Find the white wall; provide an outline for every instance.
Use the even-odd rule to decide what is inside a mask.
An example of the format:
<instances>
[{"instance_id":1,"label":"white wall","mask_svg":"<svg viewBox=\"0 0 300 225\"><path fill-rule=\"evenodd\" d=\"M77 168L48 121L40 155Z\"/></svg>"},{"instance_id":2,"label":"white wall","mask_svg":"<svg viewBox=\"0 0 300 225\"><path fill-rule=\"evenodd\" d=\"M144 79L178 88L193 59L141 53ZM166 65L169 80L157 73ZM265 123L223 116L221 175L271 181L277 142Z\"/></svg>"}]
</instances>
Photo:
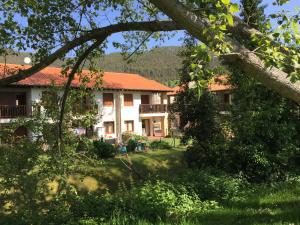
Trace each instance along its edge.
<instances>
[{"instance_id":1,"label":"white wall","mask_svg":"<svg viewBox=\"0 0 300 225\"><path fill-rule=\"evenodd\" d=\"M116 98L120 93L121 115L121 129L122 133L126 131L125 121L134 121L134 133L142 135L142 120L141 116L139 112L139 108L141 103L141 95L150 95L150 104L160 104L161 100L165 105L167 100L166 95L161 95L163 96L162 100L160 94L156 93L136 91L99 91L95 93L95 100L98 107L98 120L94 126L94 130L96 131L99 138L103 137L105 138L104 122L114 122L115 128L115 134L109 134L110 137L115 138L116 136L116 128L117 124L116 115ZM34 104L40 102L42 96L42 92L46 90L45 88L32 87L34 88L27 89L27 103L29 106ZM114 106L103 106L103 93L114 93ZM124 106L124 94L133 94L133 106ZM9 121L6 119L0 120L0 121L0 123L7 122ZM150 114L148 116L154 116L156 115ZM20 90L20 88L17 89Z\"/></svg>"},{"instance_id":2,"label":"white wall","mask_svg":"<svg viewBox=\"0 0 300 225\"><path fill-rule=\"evenodd\" d=\"M122 98L121 105L121 112L122 128L122 132L126 132L125 121L132 120L134 121L134 133L141 135L142 135L142 124L139 113L139 107L141 103L141 93L124 92L123 94L129 93L127 94L133 94L133 106L124 106L124 98Z\"/></svg>"}]
</instances>

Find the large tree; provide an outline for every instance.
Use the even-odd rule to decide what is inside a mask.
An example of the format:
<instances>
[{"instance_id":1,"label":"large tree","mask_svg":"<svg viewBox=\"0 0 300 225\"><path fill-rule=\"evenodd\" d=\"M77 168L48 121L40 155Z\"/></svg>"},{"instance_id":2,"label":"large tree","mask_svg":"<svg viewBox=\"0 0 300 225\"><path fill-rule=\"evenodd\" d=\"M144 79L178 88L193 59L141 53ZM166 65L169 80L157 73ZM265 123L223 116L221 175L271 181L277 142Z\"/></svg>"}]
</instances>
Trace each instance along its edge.
<instances>
[{"instance_id":1,"label":"large tree","mask_svg":"<svg viewBox=\"0 0 300 225\"><path fill-rule=\"evenodd\" d=\"M279 32L273 30L273 35L262 33L244 23L231 14L237 12L237 7L228 0L212 1L207 1L199 7L198 1L192 0L182 2L177 0L161 0L137 1L132 0L122 1L117 0L111 1L98 0L94 1L71 0L63 1L54 0L22 1L1 1L1 54L9 54L7 49L20 50L32 49L36 51L34 65L30 68L16 71L0 80L0 87L15 82L30 76L49 65L54 61L71 53L79 60L82 50L91 46L93 42L98 41L90 52L94 51L104 44L107 37L117 32L138 31L126 36L129 44L135 44L138 39L142 42L155 32L162 31L185 30L215 51L219 52L224 59L235 62L246 72L251 71L253 77L280 94L300 103L300 82L290 82L290 78L297 79L299 71L299 38L296 27L294 32L289 32L287 25ZM247 49L243 44L243 40L256 37L257 49ZM108 25L103 25L103 18L112 11L115 18L108 20L114 24ZM295 27L299 18L294 16L293 21L283 22L285 24L291 24ZM289 36L284 39L282 35ZM280 5L284 1L278 1Z\"/></svg>"}]
</instances>

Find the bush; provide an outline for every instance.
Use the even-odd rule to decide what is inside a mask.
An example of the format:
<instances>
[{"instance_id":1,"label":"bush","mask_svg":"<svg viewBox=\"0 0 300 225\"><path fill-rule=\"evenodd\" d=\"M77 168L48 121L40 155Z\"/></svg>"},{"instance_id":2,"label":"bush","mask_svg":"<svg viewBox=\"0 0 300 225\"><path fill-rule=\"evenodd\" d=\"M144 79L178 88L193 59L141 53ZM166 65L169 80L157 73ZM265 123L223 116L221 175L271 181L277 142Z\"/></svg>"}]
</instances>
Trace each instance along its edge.
<instances>
[{"instance_id":1,"label":"bush","mask_svg":"<svg viewBox=\"0 0 300 225\"><path fill-rule=\"evenodd\" d=\"M168 142L164 141L163 141L159 140L161 141L152 141L149 146L151 150L152 149L172 149L172 147Z\"/></svg>"},{"instance_id":2,"label":"bush","mask_svg":"<svg viewBox=\"0 0 300 225\"><path fill-rule=\"evenodd\" d=\"M249 185L245 178L240 175L238 176L229 175L223 172L215 170L190 170L182 176L178 178L175 182L184 184L190 188L194 192L203 200L214 200L220 202L227 202L232 199L241 198L245 194L245 190L249 190Z\"/></svg>"},{"instance_id":3,"label":"bush","mask_svg":"<svg viewBox=\"0 0 300 225\"><path fill-rule=\"evenodd\" d=\"M133 140L138 141L146 142L148 141L147 137L139 135L129 132L124 132L122 135L122 139L123 143L127 144L129 140Z\"/></svg>"},{"instance_id":4,"label":"bush","mask_svg":"<svg viewBox=\"0 0 300 225\"><path fill-rule=\"evenodd\" d=\"M127 143L127 151L129 152L133 152L137 146L137 142L135 140L131 139L129 139Z\"/></svg>"},{"instance_id":5,"label":"bush","mask_svg":"<svg viewBox=\"0 0 300 225\"><path fill-rule=\"evenodd\" d=\"M81 137L77 143L76 150L76 152L87 152L91 149L93 148L92 142L91 140L87 138Z\"/></svg>"},{"instance_id":6,"label":"bush","mask_svg":"<svg viewBox=\"0 0 300 225\"><path fill-rule=\"evenodd\" d=\"M156 181L149 181L136 188L135 187L130 190L121 190L113 195L111 203L116 207L114 210L121 209L125 209L127 215L132 215L152 221L183 218L187 217L195 213L218 208L218 204L214 201L208 201L202 202L198 196L192 190L188 190L184 185L171 183L164 181L158 180Z\"/></svg>"},{"instance_id":7,"label":"bush","mask_svg":"<svg viewBox=\"0 0 300 225\"><path fill-rule=\"evenodd\" d=\"M108 143L106 143L102 141L94 141L93 143L94 147L93 150L97 157L104 159L105 158L110 158L115 156L116 152L115 147L112 145Z\"/></svg>"}]
</instances>

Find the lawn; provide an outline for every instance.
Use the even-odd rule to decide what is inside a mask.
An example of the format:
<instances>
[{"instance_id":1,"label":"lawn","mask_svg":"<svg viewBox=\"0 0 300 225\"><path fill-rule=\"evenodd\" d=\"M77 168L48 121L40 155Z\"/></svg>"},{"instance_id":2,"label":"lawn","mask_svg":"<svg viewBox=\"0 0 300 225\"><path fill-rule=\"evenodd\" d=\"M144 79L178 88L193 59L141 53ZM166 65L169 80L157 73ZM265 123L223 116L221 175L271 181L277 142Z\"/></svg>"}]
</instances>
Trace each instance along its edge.
<instances>
[{"instance_id":1,"label":"lawn","mask_svg":"<svg viewBox=\"0 0 300 225\"><path fill-rule=\"evenodd\" d=\"M203 224L207 225L218 224L293 224L300 224L300 182L281 184L274 187L268 186L257 186L253 187L254 191L248 193L244 198L234 199L222 205L220 209L209 211L182 221L182 224ZM158 177L162 179L168 179L177 175L182 174L188 169L183 161L182 156L185 148L179 147L169 150L150 150L139 153L130 153L128 157L120 155L113 159L104 160L101 167L90 167L89 172L93 171L94 176L82 179L77 179L83 189L92 190L96 187L102 189L116 190L120 183L128 184L133 182L137 183L142 182L148 178ZM128 167L131 160L132 166L139 174L131 173ZM140 224L149 224L142 220Z\"/></svg>"},{"instance_id":2,"label":"lawn","mask_svg":"<svg viewBox=\"0 0 300 225\"><path fill-rule=\"evenodd\" d=\"M83 190L92 191L96 189L100 189L113 191L117 189L119 185L123 183L128 184L134 182L141 182L145 180L149 177L161 177L161 178L175 175L184 172L187 168L183 160L182 155L185 149L185 148L179 146L172 149L165 149L149 150L137 153L129 153L128 156L122 155L117 155L116 158L103 160L100 165L96 166L92 165L88 166L84 165L84 169L89 175L80 173L76 174L70 178L70 182L76 185ZM130 171L132 167L134 171Z\"/></svg>"}]
</instances>

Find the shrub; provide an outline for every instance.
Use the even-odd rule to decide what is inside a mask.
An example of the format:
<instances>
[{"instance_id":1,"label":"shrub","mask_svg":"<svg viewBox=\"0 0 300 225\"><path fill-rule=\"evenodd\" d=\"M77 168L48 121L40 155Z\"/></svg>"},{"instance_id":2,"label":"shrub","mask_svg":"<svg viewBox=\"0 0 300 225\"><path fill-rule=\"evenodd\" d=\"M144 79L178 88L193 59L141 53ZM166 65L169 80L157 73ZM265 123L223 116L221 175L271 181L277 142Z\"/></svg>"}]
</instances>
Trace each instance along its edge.
<instances>
[{"instance_id":1,"label":"shrub","mask_svg":"<svg viewBox=\"0 0 300 225\"><path fill-rule=\"evenodd\" d=\"M152 149L172 149L172 147L168 142L164 141L163 141L159 140L161 141L152 141L149 146L151 150Z\"/></svg>"},{"instance_id":2,"label":"shrub","mask_svg":"<svg viewBox=\"0 0 300 225\"><path fill-rule=\"evenodd\" d=\"M78 142L78 143L76 147L76 152L88 152L92 147L92 142L88 139L87 138L83 138L81 137Z\"/></svg>"},{"instance_id":3,"label":"shrub","mask_svg":"<svg viewBox=\"0 0 300 225\"><path fill-rule=\"evenodd\" d=\"M137 146L137 142L135 140L131 139L129 139L127 143L127 151L129 152L133 152Z\"/></svg>"},{"instance_id":4,"label":"shrub","mask_svg":"<svg viewBox=\"0 0 300 225\"><path fill-rule=\"evenodd\" d=\"M149 181L145 183L137 188L134 188L129 191L123 190L113 195L113 204L116 208L114 209L125 209L128 216L130 214L153 221L159 220L174 219L187 217L192 214L211 209L214 209L218 207L217 203L213 201L208 201L202 202L198 196L192 190L188 190L184 185L157 180L158 181Z\"/></svg>"},{"instance_id":5,"label":"shrub","mask_svg":"<svg viewBox=\"0 0 300 225\"><path fill-rule=\"evenodd\" d=\"M204 143L194 143L192 146L188 147L186 152L184 153L184 157L189 167L196 168L205 168L210 167L214 168L223 169L226 167L230 164L230 158L228 154L228 147L226 144Z\"/></svg>"},{"instance_id":6,"label":"shrub","mask_svg":"<svg viewBox=\"0 0 300 225\"><path fill-rule=\"evenodd\" d=\"M127 144L129 140L141 141L146 142L148 141L147 137L139 135L129 132L124 132L122 135L122 139L123 143Z\"/></svg>"},{"instance_id":7,"label":"shrub","mask_svg":"<svg viewBox=\"0 0 300 225\"><path fill-rule=\"evenodd\" d=\"M100 158L110 158L115 156L116 152L115 147L112 145L111 144L100 141L94 141L93 143L94 147L93 149L95 154Z\"/></svg>"},{"instance_id":8,"label":"shrub","mask_svg":"<svg viewBox=\"0 0 300 225\"><path fill-rule=\"evenodd\" d=\"M183 176L178 178L177 183L182 183L189 187L193 191L203 200L215 200L219 202L227 202L232 199L243 197L245 189L249 190L248 183L245 178L241 176L237 176L229 175L223 172L215 170L188 170Z\"/></svg>"}]
</instances>

